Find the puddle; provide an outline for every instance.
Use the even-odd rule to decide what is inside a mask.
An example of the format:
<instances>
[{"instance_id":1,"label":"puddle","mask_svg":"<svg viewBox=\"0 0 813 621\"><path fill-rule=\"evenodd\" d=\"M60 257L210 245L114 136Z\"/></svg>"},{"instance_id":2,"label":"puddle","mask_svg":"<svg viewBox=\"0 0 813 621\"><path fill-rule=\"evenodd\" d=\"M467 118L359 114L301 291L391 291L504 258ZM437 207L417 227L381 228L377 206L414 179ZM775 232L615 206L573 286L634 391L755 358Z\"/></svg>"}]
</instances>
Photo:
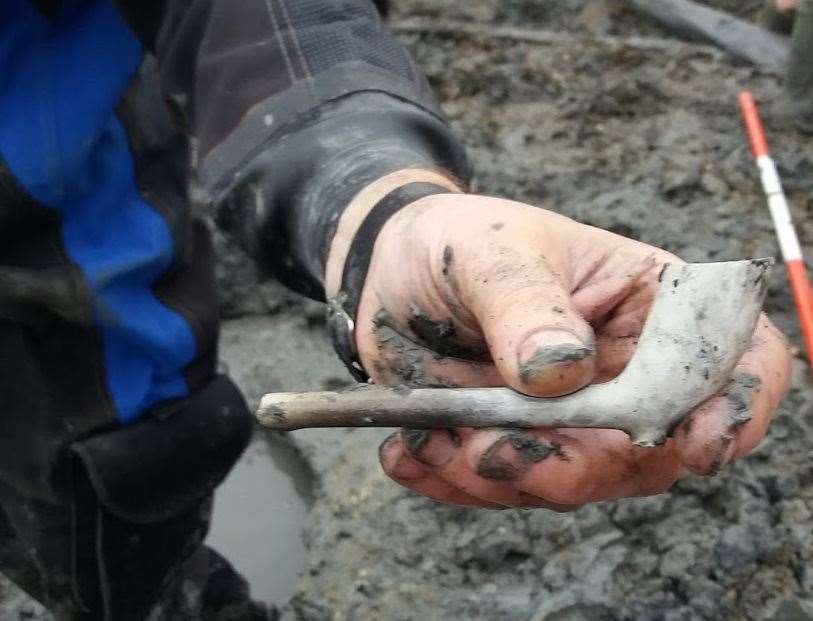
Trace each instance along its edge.
<instances>
[{"instance_id":1,"label":"puddle","mask_svg":"<svg viewBox=\"0 0 813 621\"><path fill-rule=\"evenodd\" d=\"M207 543L227 558L250 583L254 599L284 605L293 594L304 564L305 552L302 533L312 498L312 475L307 463L287 440L258 429L245 453L216 494L212 526Z\"/></svg>"}]
</instances>

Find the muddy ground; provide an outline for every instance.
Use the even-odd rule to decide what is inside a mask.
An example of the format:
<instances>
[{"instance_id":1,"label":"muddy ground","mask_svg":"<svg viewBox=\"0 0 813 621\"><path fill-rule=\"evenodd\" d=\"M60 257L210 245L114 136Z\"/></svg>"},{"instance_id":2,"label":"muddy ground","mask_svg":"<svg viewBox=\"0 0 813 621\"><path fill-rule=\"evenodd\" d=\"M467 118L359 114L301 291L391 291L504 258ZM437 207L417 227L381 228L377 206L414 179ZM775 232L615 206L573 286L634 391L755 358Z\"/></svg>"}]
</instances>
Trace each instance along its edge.
<instances>
[{"instance_id":1,"label":"muddy ground","mask_svg":"<svg viewBox=\"0 0 813 621\"><path fill-rule=\"evenodd\" d=\"M316 430L291 433L314 473L316 498L305 528L306 558L274 557L279 542L257 538L257 554L302 576L283 615L285 621L426 620L599 621L758 620L795 621L813 618L813 393L802 359L797 355L795 384L762 445L749 457L712 478L687 477L665 496L602 503L565 515L539 511L472 511L441 506L397 488L377 469L376 444L386 430ZM666 248L692 261L777 255L773 233L738 117L735 94L744 87L752 89L763 104L767 125L805 249L813 257L813 144L782 118L780 79L678 40L630 15L586 6L582 0L395 0L393 22L422 18L572 33L572 38L542 45L457 34L401 35L434 85L447 114L470 149L477 191L531 202L589 223ZM223 359L253 402L263 391L334 388L349 381L327 346L320 309L285 293L274 283L256 288L251 267L236 254L222 252L223 311L231 318L224 328ZM801 343L781 268L773 275L766 309L798 347ZM715 3L753 19L760 3L719 0ZM654 36L665 48L626 46L617 37ZM38 617L35 606L18 599L14 615L2 619Z\"/></svg>"},{"instance_id":2,"label":"muddy ground","mask_svg":"<svg viewBox=\"0 0 813 621\"><path fill-rule=\"evenodd\" d=\"M688 477L663 497L602 503L565 516L542 511L473 511L442 507L398 489L375 469L374 432L305 431L294 434L320 477L321 491L307 529L307 572L286 618L316 620L391 619L395 620L462 619L533 621L688 620L708 619L813 620L813 393L800 359L794 389L783 405L766 440L753 455L713 478ZM528 201L598 226L667 248L692 261L776 255L770 221L738 117L735 97L741 88L752 89L761 102L804 245L813 252L813 148L781 118L779 79L685 44L656 52L589 37L581 2L412 1L396 3L396 20L420 17L574 32L573 40L543 46L449 34L404 37L439 94L445 110L471 151L477 191ZM766 308L796 344L801 344L781 268L774 275ZM598 25L602 35L666 35L623 14ZM726 3L751 17L759 3Z\"/></svg>"}]
</instances>

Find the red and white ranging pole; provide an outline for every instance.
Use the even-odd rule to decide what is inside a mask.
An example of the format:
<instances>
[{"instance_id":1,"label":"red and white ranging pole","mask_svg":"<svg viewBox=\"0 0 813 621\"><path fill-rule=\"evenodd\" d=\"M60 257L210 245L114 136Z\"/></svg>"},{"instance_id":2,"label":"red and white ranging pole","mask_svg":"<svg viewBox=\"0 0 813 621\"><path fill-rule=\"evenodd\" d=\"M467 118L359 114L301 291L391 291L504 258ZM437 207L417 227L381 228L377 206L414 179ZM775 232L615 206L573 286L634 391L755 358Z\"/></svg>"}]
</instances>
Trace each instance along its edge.
<instances>
[{"instance_id":1,"label":"red and white ranging pole","mask_svg":"<svg viewBox=\"0 0 813 621\"><path fill-rule=\"evenodd\" d=\"M759 169L762 184L767 200L795 303L809 363L813 371L813 291L807 277L803 255L791 217L788 205L774 161L771 156L763 127L756 104L750 92L744 91L738 96L752 151Z\"/></svg>"}]
</instances>

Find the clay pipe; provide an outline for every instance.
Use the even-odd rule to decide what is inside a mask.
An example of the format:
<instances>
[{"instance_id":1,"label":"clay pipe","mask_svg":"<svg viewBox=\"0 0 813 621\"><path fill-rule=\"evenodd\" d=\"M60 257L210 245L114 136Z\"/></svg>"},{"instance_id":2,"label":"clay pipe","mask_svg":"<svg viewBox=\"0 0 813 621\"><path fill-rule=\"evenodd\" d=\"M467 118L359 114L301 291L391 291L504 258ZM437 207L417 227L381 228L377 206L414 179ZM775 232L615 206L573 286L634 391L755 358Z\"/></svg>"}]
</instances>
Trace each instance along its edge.
<instances>
[{"instance_id":1,"label":"clay pipe","mask_svg":"<svg viewBox=\"0 0 813 621\"><path fill-rule=\"evenodd\" d=\"M660 277L660 287L635 351L625 370L613 381L591 385L571 395L554 398L531 398L507 388L391 388L367 385L341 392L273 393L263 396L257 415L261 424L272 429L289 430L310 427L388 427L431 428L460 427L584 427L621 429L639 446L659 445L687 413L725 387L735 365L750 342L764 298L771 259L716 263L666 265Z\"/></svg>"}]
</instances>

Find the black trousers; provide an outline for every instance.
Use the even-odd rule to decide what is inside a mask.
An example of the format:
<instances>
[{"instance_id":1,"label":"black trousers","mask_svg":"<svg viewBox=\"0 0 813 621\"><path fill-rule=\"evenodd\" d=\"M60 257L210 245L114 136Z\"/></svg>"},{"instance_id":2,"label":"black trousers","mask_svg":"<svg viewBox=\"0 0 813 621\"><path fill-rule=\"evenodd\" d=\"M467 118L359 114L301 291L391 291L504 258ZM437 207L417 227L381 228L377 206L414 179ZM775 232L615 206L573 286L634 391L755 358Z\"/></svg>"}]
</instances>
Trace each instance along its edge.
<instances>
[{"instance_id":1,"label":"black trousers","mask_svg":"<svg viewBox=\"0 0 813 621\"><path fill-rule=\"evenodd\" d=\"M52 611L57 619L117 621L219 619L256 621L274 618L274 612L251 600L247 583L226 560L203 544L209 527L213 494L246 446L253 424L240 395L227 379L220 377L195 396L171 409L155 413L129 427L97 433L67 448L60 467L70 469L64 492L58 500L36 498L0 479L0 571Z\"/></svg>"}]
</instances>

